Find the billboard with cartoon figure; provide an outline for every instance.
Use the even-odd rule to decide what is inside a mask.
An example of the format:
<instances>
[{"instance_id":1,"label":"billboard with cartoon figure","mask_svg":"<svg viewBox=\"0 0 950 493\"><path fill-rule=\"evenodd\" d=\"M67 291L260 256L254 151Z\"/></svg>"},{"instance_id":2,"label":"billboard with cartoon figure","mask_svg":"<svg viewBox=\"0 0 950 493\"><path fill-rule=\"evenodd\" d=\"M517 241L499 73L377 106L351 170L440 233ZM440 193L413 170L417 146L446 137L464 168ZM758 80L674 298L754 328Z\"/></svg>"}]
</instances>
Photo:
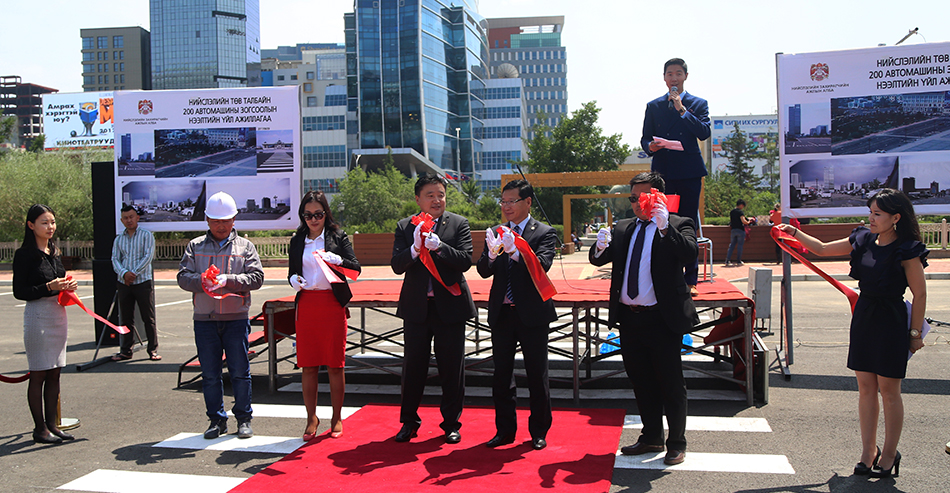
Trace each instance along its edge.
<instances>
[{"instance_id":1,"label":"billboard with cartoon figure","mask_svg":"<svg viewBox=\"0 0 950 493\"><path fill-rule=\"evenodd\" d=\"M114 147L113 126L113 92L85 92L83 93L56 93L43 95L43 119L46 150L67 149L85 149L89 148L110 149Z\"/></svg>"}]
</instances>

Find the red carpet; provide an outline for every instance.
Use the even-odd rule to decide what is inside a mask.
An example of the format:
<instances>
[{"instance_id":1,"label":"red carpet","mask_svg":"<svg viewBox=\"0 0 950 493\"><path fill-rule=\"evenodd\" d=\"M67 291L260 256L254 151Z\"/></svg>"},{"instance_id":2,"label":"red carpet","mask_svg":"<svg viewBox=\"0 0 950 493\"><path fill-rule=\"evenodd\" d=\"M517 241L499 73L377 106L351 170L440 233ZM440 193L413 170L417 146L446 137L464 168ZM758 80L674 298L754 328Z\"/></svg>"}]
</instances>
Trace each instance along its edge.
<instances>
[{"instance_id":1,"label":"red carpet","mask_svg":"<svg viewBox=\"0 0 950 493\"><path fill-rule=\"evenodd\" d=\"M397 443L392 439L399 428L397 405L367 405L344 421L345 435L335 440L324 434L241 484L231 492L262 492L389 491L488 492L492 493L545 491L604 492L610 488L614 461L625 413L615 409L555 409L546 450L533 451L527 424L528 410L518 409L519 429L515 443L495 449L486 448L484 444L494 435L494 409L465 407L462 416L462 443L454 445L445 445L442 431L438 426L442 419L437 407L423 407L419 411L423 424L418 437L407 443Z\"/></svg>"}]
</instances>

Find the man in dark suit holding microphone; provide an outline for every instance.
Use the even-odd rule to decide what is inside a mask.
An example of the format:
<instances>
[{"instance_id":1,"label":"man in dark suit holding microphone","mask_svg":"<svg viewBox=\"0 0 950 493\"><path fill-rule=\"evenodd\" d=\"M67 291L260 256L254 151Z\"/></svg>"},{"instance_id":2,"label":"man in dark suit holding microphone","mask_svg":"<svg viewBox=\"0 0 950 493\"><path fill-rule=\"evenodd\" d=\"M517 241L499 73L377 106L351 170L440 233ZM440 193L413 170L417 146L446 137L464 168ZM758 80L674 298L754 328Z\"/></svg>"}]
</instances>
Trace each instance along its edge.
<instances>
[{"instance_id":1,"label":"man in dark suit holding microphone","mask_svg":"<svg viewBox=\"0 0 950 493\"><path fill-rule=\"evenodd\" d=\"M555 230L550 226L539 222L530 216L533 188L526 180L515 180L505 185L499 202L508 222L487 231L485 248L477 264L477 271L483 278L494 277L490 291L488 321L491 328L492 352L494 367L492 396L495 408L496 435L485 444L491 448L514 442L517 427L516 412L516 388L513 376L516 348L520 341L530 394L530 415L528 423L534 450L546 448L546 435L552 423L552 411L548 375L548 344L549 324L557 318L552 298L544 299L536 286L528 266L532 259L525 259L515 244L515 235L520 235L527 243L541 267L546 273L552 265L557 243ZM503 233L496 237L496 230L503 228Z\"/></svg>"},{"instance_id":2,"label":"man in dark suit holding microphone","mask_svg":"<svg viewBox=\"0 0 950 493\"><path fill-rule=\"evenodd\" d=\"M630 201L636 217L619 221L613 231L600 229L596 245L589 251L589 261L598 267L612 262L608 323L609 327L619 326L621 352L625 369L632 383L643 426L637 444L620 449L624 455L634 455L663 451L663 414L667 417L669 428L664 462L670 466L685 461L686 439L687 395L680 354L683 334L689 332L699 319L687 285L682 275L684 265L697 257L697 243L692 219L669 214L665 206L658 202L652 211L641 210L639 197L654 188L662 192L665 188L663 178L655 172L637 174L631 181Z\"/></svg>"},{"instance_id":3,"label":"man in dark suit holding microphone","mask_svg":"<svg viewBox=\"0 0 950 493\"><path fill-rule=\"evenodd\" d=\"M395 231L391 267L396 274L405 274L395 315L404 320L404 353L400 418L402 427L395 437L395 442L406 442L416 435L422 420L417 412L423 396L433 344L442 388L441 415L445 442L451 444L460 443L460 419L464 398L464 366L465 322L477 314L464 274L471 266L473 249L469 224L466 218L446 211L446 182L441 176L421 175L415 185L415 199L420 209L434 223L422 224L416 215L400 220Z\"/></svg>"},{"instance_id":4,"label":"man in dark suit holding microphone","mask_svg":"<svg viewBox=\"0 0 950 493\"><path fill-rule=\"evenodd\" d=\"M708 103L703 99L686 92L683 86L688 77L687 66L683 59L673 57L664 64L664 80L668 88L668 93L648 103L645 115L641 140L642 147L652 158L651 170L660 173L665 181L668 194L680 195L678 214L692 219L697 229L699 224L699 199L702 189L702 178L708 174L699 147L698 140L707 140L711 135ZM698 262L695 258L686 264L685 278L693 296L697 294L695 287L698 279ZM681 147L668 143L668 141L680 142Z\"/></svg>"}]
</instances>

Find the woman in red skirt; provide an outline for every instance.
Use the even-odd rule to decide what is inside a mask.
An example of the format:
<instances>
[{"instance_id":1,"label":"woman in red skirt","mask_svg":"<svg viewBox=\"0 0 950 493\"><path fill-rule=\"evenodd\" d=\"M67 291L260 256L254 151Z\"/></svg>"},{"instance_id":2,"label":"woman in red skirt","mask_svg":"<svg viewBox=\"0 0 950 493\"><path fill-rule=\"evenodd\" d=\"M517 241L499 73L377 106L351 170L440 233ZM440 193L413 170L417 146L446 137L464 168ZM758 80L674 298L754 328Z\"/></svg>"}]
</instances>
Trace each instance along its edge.
<instances>
[{"instance_id":1,"label":"woman in red skirt","mask_svg":"<svg viewBox=\"0 0 950 493\"><path fill-rule=\"evenodd\" d=\"M345 306L352 296L345 277L338 267L360 271L360 266L348 237L334 221L325 194L319 191L310 191L302 198L298 213L301 223L289 244L289 282L298 292L296 298L296 337L297 365L302 368L303 398L307 413L307 423L303 437L304 442L315 438L320 419L316 415L319 366L326 365L328 370L332 409L330 433L333 438L339 438L343 432L341 411L344 397L345 380L344 373L347 327ZM333 276L327 276L320 263L326 264L332 272Z\"/></svg>"}]
</instances>

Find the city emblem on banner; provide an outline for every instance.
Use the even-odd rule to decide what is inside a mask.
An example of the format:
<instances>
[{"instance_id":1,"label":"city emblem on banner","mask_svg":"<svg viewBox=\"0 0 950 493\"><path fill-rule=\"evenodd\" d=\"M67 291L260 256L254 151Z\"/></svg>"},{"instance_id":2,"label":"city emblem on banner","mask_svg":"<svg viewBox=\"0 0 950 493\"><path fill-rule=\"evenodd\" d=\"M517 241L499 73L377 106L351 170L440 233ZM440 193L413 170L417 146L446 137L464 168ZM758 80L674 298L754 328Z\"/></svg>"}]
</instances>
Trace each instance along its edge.
<instances>
[{"instance_id":1,"label":"city emblem on banner","mask_svg":"<svg viewBox=\"0 0 950 493\"><path fill-rule=\"evenodd\" d=\"M817 63L811 65L810 72L811 79L815 81L822 81L829 77L829 72L830 72L828 64L824 63Z\"/></svg>"},{"instance_id":2,"label":"city emblem on banner","mask_svg":"<svg viewBox=\"0 0 950 493\"><path fill-rule=\"evenodd\" d=\"M138 105L138 112L143 115L149 115L153 110L153 104L151 100L139 100Z\"/></svg>"}]
</instances>

